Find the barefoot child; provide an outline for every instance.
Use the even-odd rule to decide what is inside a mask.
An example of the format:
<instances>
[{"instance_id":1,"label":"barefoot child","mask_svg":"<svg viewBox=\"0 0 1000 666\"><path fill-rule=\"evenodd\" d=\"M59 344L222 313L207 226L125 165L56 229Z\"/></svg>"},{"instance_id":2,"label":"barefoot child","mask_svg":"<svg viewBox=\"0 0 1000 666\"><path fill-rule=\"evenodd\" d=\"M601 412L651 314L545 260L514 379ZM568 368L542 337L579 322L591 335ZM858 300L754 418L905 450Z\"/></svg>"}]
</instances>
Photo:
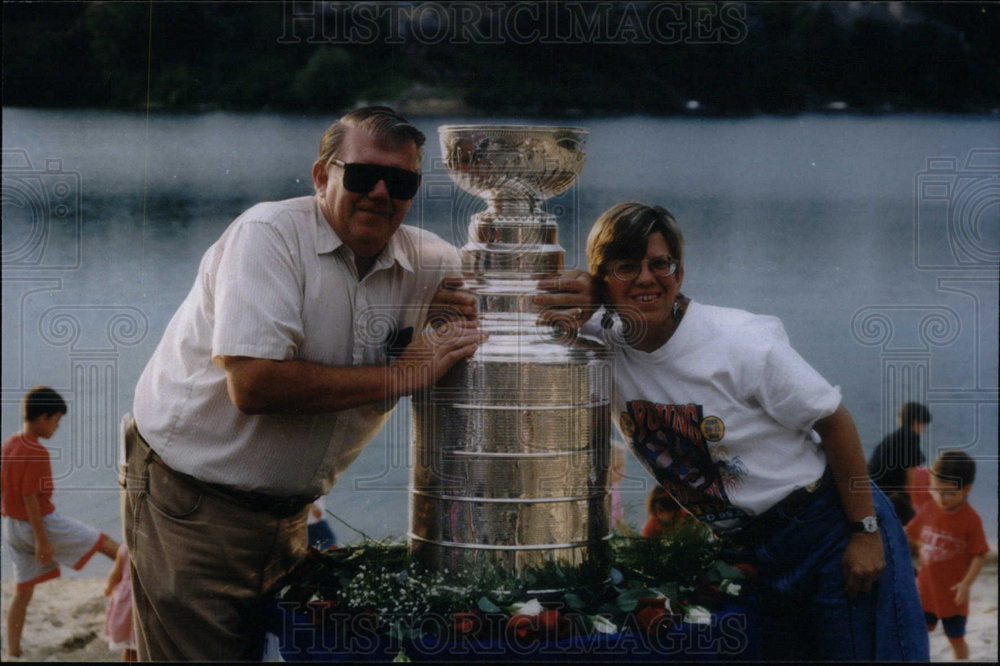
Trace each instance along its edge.
<instances>
[{"instance_id":1,"label":"barefoot child","mask_svg":"<svg viewBox=\"0 0 1000 666\"><path fill-rule=\"evenodd\" d=\"M970 589L983 566L989 549L979 515L966 501L975 477L975 461L961 450L943 451L931 468L930 493L934 501L925 503L905 529L910 540L919 545L920 559L917 583L929 631L933 631L939 618L957 659L968 659L969 647L964 638L969 608Z\"/></svg>"},{"instance_id":2,"label":"barefoot child","mask_svg":"<svg viewBox=\"0 0 1000 666\"><path fill-rule=\"evenodd\" d=\"M2 446L2 478L0 482L0 500L2 507L3 536L8 555L14 566L17 583L8 613L6 653L9 657L21 655L21 637L28 606L36 584L60 576L59 562L68 563L75 569L81 569L95 552L100 552L114 559L119 544L98 530L57 514L52 503L53 481L49 453L39 440L50 438L58 428L61 418L67 411L66 403L56 391L47 387L35 387L22 400L23 429L6 440Z\"/></svg>"}]
</instances>

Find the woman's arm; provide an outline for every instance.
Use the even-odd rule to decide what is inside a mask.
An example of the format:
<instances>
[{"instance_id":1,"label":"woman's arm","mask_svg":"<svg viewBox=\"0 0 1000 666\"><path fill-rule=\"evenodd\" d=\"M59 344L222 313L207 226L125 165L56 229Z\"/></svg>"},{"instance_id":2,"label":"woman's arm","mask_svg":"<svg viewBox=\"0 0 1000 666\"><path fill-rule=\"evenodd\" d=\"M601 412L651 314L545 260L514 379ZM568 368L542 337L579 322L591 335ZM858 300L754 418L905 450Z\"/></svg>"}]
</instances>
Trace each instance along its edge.
<instances>
[{"instance_id":1,"label":"woman's arm","mask_svg":"<svg viewBox=\"0 0 1000 666\"><path fill-rule=\"evenodd\" d=\"M833 414L818 421L814 427L820 435L847 519L851 522L860 521L863 517L875 515L874 505L865 457L853 419L842 404ZM850 599L867 592L885 567L885 561L880 531L872 534L862 533L852 534L843 558L843 568L846 591Z\"/></svg>"}]
</instances>

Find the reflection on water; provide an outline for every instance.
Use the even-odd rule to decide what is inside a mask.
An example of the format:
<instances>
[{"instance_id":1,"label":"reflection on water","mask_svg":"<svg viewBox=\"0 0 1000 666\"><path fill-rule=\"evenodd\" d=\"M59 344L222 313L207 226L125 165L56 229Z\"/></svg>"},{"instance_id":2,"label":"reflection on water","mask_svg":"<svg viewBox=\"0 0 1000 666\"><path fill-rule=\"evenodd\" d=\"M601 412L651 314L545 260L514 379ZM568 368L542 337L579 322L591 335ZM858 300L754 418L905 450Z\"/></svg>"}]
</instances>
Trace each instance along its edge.
<instances>
[{"instance_id":1,"label":"reflection on water","mask_svg":"<svg viewBox=\"0 0 1000 666\"><path fill-rule=\"evenodd\" d=\"M711 120L628 118L580 122L590 130L585 168L576 187L546 205L558 217L567 266L584 266L583 249L590 224L604 209L622 200L663 204L678 217L686 235L685 292L697 300L777 315L783 319L795 347L842 391L869 450L892 424L899 397L890 378L912 372L933 405L934 421L927 437L931 450L960 445L985 459L972 498L996 539L997 323L997 259L1000 254L1000 199L995 186L1000 164L972 170L965 162L971 151L1000 145L996 121L949 117L806 117ZM5 109L3 196L3 433L18 428L18 399L27 387L46 382L66 392L75 415L52 441L60 501L74 514L117 535L113 452L116 421L130 406L133 385L171 315L190 288L201 255L235 216L257 201L311 193L310 166L329 117L222 113L146 117L136 114ZM405 533L408 430L404 408L354 465L326 504L372 536ZM416 122L428 137L424 160L425 182L407 221L464 244L469 217L483 202L453 188L440 163L436 126L473 122L465 118L420 118ZM625 483L634 522L640 519L646 479L636 465ZM131 337L111 333L108 321L131 316L144 323ZM969 218L948 226L949 206Z\"/></svg>"}]
</instances>

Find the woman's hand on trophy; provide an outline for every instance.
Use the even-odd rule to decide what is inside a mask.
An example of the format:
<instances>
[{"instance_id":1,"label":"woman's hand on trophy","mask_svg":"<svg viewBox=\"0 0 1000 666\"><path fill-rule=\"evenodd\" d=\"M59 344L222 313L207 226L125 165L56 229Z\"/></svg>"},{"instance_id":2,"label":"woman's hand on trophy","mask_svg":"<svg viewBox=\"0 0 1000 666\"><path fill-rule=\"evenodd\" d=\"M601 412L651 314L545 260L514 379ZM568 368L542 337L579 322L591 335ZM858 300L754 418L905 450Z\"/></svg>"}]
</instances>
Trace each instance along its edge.
<instances>
[{"instance_id":1,"label":"woman's hand on trophy","mask_svg":"<svg viewBox=\"0 0 1000 666\"><path fill-rule=\"evenodd\" d=\"M540 316L541 322L558 325L568 324L574 328L579 328L591 318L599 305L595 300L596 296L592 276L584 270L570 269L555 277L542 279L538 283L538 289L544 293L534 296L533 302L541 308Z\"/></svg>"},{"instance_id":2,"label":"woman's hand on trophy","mask_svg":"<svg viewBox=\"0 0 1000 666\"><path fill-rule=\"evenodd\" d=\"M477 315L477 298L468 290L462 288L464 284L461 277L450 276L443 279L430 305L428 313L428 323L436 328L449 321L462 320L475 320Z\"/></svg>"},{"instance_id":3,"label":"woman's hand on trophy","mask_svg":"<svg viewBox=\"0 0 1000 666\"><path fill-rule=\"evenodd\" d=\"M389 366L392 385L389 392L393 395L407 395L432 385L461 360L474 354L478 347L488 336L486 332L479 329L476 321L454 320L426 330L415 340L407 346L398 359Z\"/></svg>"}]
</instances>

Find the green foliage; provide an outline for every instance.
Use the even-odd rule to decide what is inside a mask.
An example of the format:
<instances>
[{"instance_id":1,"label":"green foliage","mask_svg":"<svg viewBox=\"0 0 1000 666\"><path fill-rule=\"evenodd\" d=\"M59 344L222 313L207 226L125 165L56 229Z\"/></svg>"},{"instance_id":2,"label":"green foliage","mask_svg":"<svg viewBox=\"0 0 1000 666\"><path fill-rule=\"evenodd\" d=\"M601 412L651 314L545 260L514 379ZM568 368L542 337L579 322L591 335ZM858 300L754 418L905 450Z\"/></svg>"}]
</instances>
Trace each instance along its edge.
<instances>
[{"instance_id":1,"label":"green foliage","mask_svg":"<svg viewBox=\"0 0 1000 666\"><path fill-rule=\"evenodd\" d=\"M354 59L346 49L340 47L322 46L312 54L306 64L294 77L291 88L292 95L307 108L334 109L349 105L353 100L353 95L360 81L356 79Z\"/></svg>"},{"instance_id":2,"label":"green foliage","mask_svg":"<svg viewBox=\"0 0 1000 666\"><path fill-rule=\"evenodd\" d=\"M608 113L684 114L687 100L698 100L704 113L737 114L821 109L831 101L842 101L857 109L981 111L1000 107L1000 54L995 36L1000 32L1000 5L993 3L667 3L678 24L677 40L646 40L641 30L662 7L659 3L517 3L518 12L499 16L465 3L452 15L438 3L437 11L419 13L420 3L6 2L3 13L3 94L7 105L50 106L205 108L340 110L364 100L406 104L418 89L424 97L458 96L470 108L494 114L561 115ZM708 40L698 39L699 13L714 18L729 16L728 28ZM441 14L451 18L443 26L435 24ZM563 37L544 39L550 28ZM675 26L661 23L661 35ZM501 12L504 3L486 3Z\"/></svg>"},{"instance_id":3,"label":"green foliage","mask_svg":"<svg viewBox=\"0 0 1000 666\"><path fill-rule=\"evenodd\" d=\"M559 610L562 617L578 630L597 631L594 618L599 615L611 626L621 628L634 621L633 614L652 599L666 598L673 613L680 619L690 605L714 608L738 595L745 577L743 571L719 560L717 548L706 530L693 522L668 537L649 539L641 537L613 537L610 549L614 564L610 576L606 567L591 563L576 568L550 563L542 568L527 570L517 575L497 567L477 567L473 569L429 571L410 561L405 544L366 541L356 546L325 551L314 551L290 574L279 600L321 607L340 616L373 613L372 626L380 626L394 638L420 638L424 626L446 631L454 617L478 613L479 621L506 622L519 613L537 614L541 609ZM521 604L531 601L536 611L523 610ZM444 621L435 623L421 621L431 615Z\"/></svg>"},{"instance_id":4,"label":"green foliage","mask_svg":"<svg viewBox=\"0 0 1000 666\"><path fill-rule=\"evenodd\" d=\"M681 522L671 534L656 538L632 537L620 537L612 542L614 561L625 578L640 581L650 586L666 580L693 587L717 556L714 544L709 538L707 528L700 522L689 520Z\"/></svg>"}]
</instances>

